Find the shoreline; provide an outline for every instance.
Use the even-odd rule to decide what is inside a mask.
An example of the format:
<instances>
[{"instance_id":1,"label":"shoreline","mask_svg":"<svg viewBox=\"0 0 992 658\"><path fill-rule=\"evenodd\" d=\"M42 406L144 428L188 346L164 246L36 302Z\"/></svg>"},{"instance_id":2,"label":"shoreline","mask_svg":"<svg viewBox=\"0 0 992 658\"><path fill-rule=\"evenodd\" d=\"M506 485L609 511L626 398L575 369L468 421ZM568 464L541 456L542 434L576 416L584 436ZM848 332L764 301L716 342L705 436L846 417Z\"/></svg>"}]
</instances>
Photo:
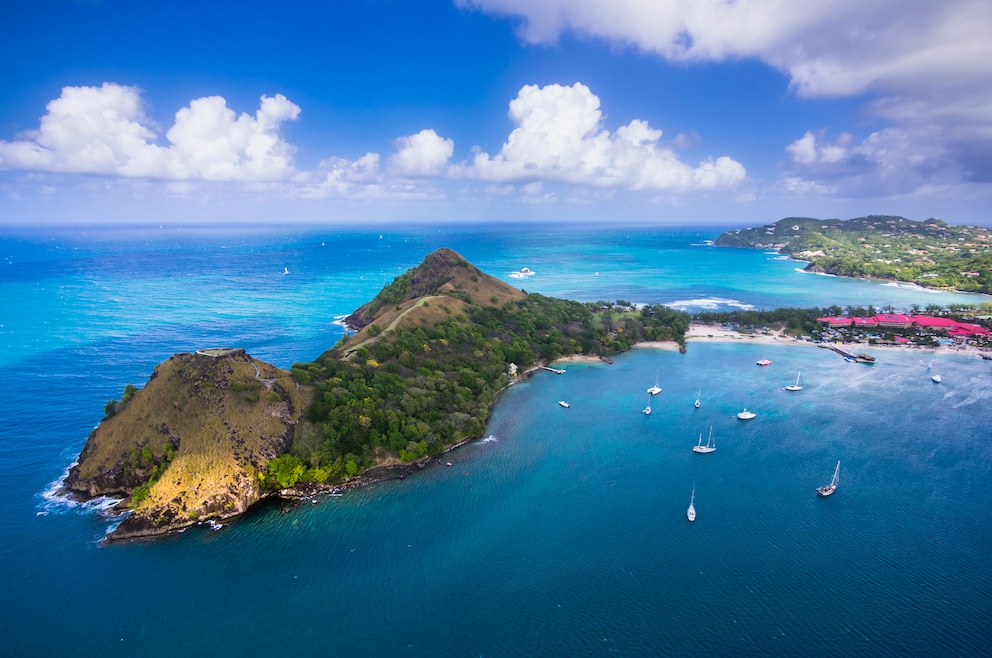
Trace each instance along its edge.
<instances>
[{"instance_id":1,"label":"shoreline","mask_svg":"<svg viewBox=\"0 0 992 658\"><path fill-rule=\"evenodd\" d=\"M476 437L465 438L447 447L439 453L405 463L388 460L384 463L375 465L345 481L330 484L311 482L264 494L244 511L230 516L212 519L217 525L214 529L218 529L242 518L252 510L276 500L302 505L308 500L318 505L318 497L342 496L352 490L390 480L403 479L431 467L452 466L451 462L441 458L457 449L485 438L485 433ZM760 345L783 345L825 348L832 346L847 347L858 350L895 350L907 352L935 352L948 351L980 357L991 352L972 346L958 346L872 345L846 342L816 343L787 336L782 329L773 332L745 334L718 324L692 323L685 334L686 347L693 343L746 343ZM613 364L609 359L597 355L573 354L536 364L523 370L496 394L490 409L496 405L504 392L512 386L527 379L543 366L568 363ZM108 543L154 540L208 522L207 521L164 529L160 532L139 536L115 537L113 530L103 538ZM681 346L674 340L666 341L645 341L634 344L630 349L650 349L678 352ZM290 511L284 507L283 513Z\"/></svg>"}]
</instances>

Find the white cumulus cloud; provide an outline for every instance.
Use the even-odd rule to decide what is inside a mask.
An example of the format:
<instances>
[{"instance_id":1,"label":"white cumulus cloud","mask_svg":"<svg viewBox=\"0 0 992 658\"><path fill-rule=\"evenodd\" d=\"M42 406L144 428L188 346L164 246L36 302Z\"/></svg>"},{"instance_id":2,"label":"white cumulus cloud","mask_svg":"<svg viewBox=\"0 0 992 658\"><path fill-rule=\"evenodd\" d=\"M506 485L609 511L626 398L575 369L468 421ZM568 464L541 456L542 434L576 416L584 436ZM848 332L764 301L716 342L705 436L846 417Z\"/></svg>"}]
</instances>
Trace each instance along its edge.
<instances>
[{"instance_id":1,"label":"white cumulus cloud","mask_svg":"<svg viewBox=\"0 0 992 658\"><path fill-rule=\"evenodd\" d=\"M219 96L197 99L176 113L174 126L166 133L167 145L158 144L153 122L144 114L140 89L107 82L99 87L63 87L60 97L48 103L38 129L23 133L17 141L0 141L0 168L58 172L160 178L170 180L247 181L281 180L294 173L292 158L295 147L281 139L278 133L280 123L298 118L300 108L281 95L261 97L259 110L252 116L246 114L236 115Z\"/></svg>"},{"instance_id":2,"label":"white cumulus cloud","mask_svg":"<svg viewBox=\"0 0 992 658\"><path fill-rule=\"evenodd\" d=\"M416 134L398 138L395 142L398 151L388 159L388 165L392 173L402 176L423 177L435 176L443 172L454 151L454 142L450 139L442 138L432 129L425 129Z\"/></svg>"},{"instance_id":3,"label":"white cumulus cloud","mask_svg":"<svg viewBox=\"0 0 992 658\"><path fill-rule=\"evenodd\" d=\"M524 86L510 104L509 117L516 126L496 155L477 151L471 163L452 167L450 175L496 182L521 182L543 180L610 188L684 190L730 187L745 179L745 170L741 164L726 156L707 160L694 167L681 162L673 151L658 145L663 131L650 127L646 121L635 119L612 134L602 126L600 99L581 83L570 85Z\"/></svg>"}]
</instances>

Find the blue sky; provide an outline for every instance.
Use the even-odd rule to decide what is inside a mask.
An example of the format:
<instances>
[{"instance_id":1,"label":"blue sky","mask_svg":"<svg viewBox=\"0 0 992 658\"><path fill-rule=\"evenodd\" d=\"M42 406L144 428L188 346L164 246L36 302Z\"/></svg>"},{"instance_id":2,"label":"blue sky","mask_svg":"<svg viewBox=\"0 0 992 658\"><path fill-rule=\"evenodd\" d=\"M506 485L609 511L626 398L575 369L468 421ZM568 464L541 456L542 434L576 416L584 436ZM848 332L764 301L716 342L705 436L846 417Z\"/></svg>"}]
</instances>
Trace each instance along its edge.
<instances>
[{"instance_id":1,"label":"blue sky","mask_svg":"<svg viewBox=\"0 0 992 658\"><path fill-rule=\"evenodd\" d=\"M992 224L992 6L987 0L821 0L815 3L774 0L357 0L353 2L138 3L122 0L39 0L7 4L0 48L0 225L184 223L332 223L520 221L636 222L663 225L753 225L789 216L846 217L883 213L969 224Z\"/></svg>"}]
</instances>

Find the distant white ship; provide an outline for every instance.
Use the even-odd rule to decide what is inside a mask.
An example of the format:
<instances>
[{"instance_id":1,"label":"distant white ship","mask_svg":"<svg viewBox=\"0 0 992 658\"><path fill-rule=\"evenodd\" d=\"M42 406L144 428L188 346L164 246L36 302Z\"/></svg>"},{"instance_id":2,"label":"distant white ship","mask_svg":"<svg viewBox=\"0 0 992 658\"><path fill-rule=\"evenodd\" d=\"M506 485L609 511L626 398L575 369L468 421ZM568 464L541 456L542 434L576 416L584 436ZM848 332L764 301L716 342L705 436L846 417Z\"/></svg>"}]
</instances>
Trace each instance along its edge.
<instances>
[{"instance_id":1,"label":"distant white ship","mask_svg":"<svg viewBox=\"0 0 992 658\"><path fill-rule=\"evenodd\" d=\"M742 412L737 413L737 418L743 420L747 420L752 419L757 416L755 413L750 411L745 407Z\"/></svg>"},{"instance_id":2,"label":"distant white ship","mask_svg":"<svg viewBox=\"0 0 992 658\"><path fill-rule=\"evenodd\" d=\"M694 487L693 487L690 504L687 510L687 519L691 522L695 521L696 515L696 511L694 505Z\"/></svg>"},{"instance_id":3,"label":"distant white ship","mask_svg":"<svg viewBox=\"0 0 992 658\"><path fill-rule=\"evenodd\" d=\"M519 270L510 273L509 276L512 278L524 278L535 275L535 272L526 267L524 267Z\"/></svg>"},{"instance_id":4,"label":"distant white ship","mask_svg":"<svg viewBox=\"0 0 992 658\"><path fill-rule=\"evenodd\" d=\"M567 402L563 400L560 400L558 404L564 408L569 408L570 406L571 405Z\"/></svg>"}]
</instances>

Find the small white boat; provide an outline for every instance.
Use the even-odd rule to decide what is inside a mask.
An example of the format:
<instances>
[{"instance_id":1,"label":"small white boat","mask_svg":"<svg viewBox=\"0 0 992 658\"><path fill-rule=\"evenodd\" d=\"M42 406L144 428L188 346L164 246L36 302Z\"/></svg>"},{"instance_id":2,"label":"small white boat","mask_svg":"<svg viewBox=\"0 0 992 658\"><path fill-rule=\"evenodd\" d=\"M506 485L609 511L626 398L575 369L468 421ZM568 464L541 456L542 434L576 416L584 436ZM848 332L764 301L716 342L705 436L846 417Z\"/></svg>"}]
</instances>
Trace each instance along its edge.
<instances>
[{"instance_id":1,"label":"small white boat","mask_svg":"<svg viewBox=\"0 0 992 658\"><path fill-rule=\"evenodd\" d=\"M648 394L653 396L661 392L663 390L659 385L659 376L656 370L656 379L655 384L651 388L647 389Z\"/></svg>"},{"instance_id":2,"label":"small white boat","mask_svg":"<svg viewBox=\"0 0 992 658\"><path fill-rule=\"evenodd\" d=\"M284 271L283 273L284 275L288 275L289 273L288 267L284 267Z\"/></svg>"},{"instance_id":3,"label":"small white boat","mask_svg":"<svg viewBox=\"0 0 992 658\"><path fill-rule=\"evenodd\" d=\"M651 411L650 397L649 396L647 406L643 409L643 413L646 415L650 415Z\"/></svg>"},{"instance_id":4,"label":"small white boat","mask_svg":"<svg viewBox=\"0 0 992 658\"><path fill-rule=\"evenodd\" d=\"M803 387L800 384L800 374L802 373L797 373L797 378L795 383L785 387L784 386L784 390L789 391L797 391L802 390Z\"/></svg>"},{"instance_id":5,"label":"small white boat","mask_svg":"<svg viewBox=\"0 0 992 658\"><path fill-rule=\"evenodd\" d=\"M771 361L765 358L763 358L755 362L759 366L767 366L771 365Z\"/></svg>"},{"instance_id":6,"label":"small white boat","mask_svg":"<svg viewBox=\"0 0 992 658\"><path fill-rule=\"evenodd\" d=\"M700 398L701 388L700 391L697 391L697 397L694 403L694 407L698 409L699 408L700 408L701 401L700 403Z\"/></svg>"},{"instance_id":7,"label":"small white boat","mask_svg":"<svg viewBox=\"0 0 992 658\"><path fill-rule=\"evenodd\" d=\"M535 272L526 267L524 267L519 270L510 273L509 276L512 278L524 278L530 276L534 276Z\"/></svg>"},{"instance_id":8,"label":"small white boat","mask_svg":"<svg viewBox=\"0 0 992 658\"><path fill-rule=\"evenodd\" d=\"M839 471L840 461L838 461L835 470L833 477L830 484L816 488L818 495L824 497L832 495L836 490L839 478Z\"/></svg>"},{"instance_id":9,"label":"small white boat","mask_svg":"<svg viewBox=\"0 0 992 658\"><path fill-rule=\"evenodd\" d=\"M941 383L942 379L940 375L939 374L935 374L931 376L931 380L935 383Z\"/></svg>"},{"instance_id":10,"label":"small white boat","mask_svg":"<svg viewBox=\"0 0 992 658\"><path fill-rule=\"evenodd\" d=\"M701 432L699 436L699 441L695 447L693 447L693 452L707 454L705 453L710 453L716 450L715 444L713 440L713 428L711 426L707 444L703 445L701 441Z\"/></svg>"},{"instance_id":11,"label":"small white boat","mask_svg":"<svg viewBox=\"0 0 992 658\"><path fill-rule=\"evenodd\" d=\"M563 400L561 400L557 403L564 408L569 408L570 406L571 405L567 402Z\"/></svg>"},{"instance_id":12,"label":"small white boat","mask_svg":"<svg viewBox=\"0 0 992 658\"><path fill-rule=\"evenodd\" d=\"M737 413L737 418L743 420L747 420L752 419L757 416L755 413L750 411L745 407L742 412Z\"/></svg>"},{"instance_id":13,"label":"small white boat","mask_svg":"<svg viewBox=\"0 0 992 658\"><path fill-rule=\"evenodd\" d=\"M687 510L687 519L691 522L695 521L696 515L696 511L694 505L694 488L693 486L692 494L689 506Z\"/></svg>"}]
</instances>

